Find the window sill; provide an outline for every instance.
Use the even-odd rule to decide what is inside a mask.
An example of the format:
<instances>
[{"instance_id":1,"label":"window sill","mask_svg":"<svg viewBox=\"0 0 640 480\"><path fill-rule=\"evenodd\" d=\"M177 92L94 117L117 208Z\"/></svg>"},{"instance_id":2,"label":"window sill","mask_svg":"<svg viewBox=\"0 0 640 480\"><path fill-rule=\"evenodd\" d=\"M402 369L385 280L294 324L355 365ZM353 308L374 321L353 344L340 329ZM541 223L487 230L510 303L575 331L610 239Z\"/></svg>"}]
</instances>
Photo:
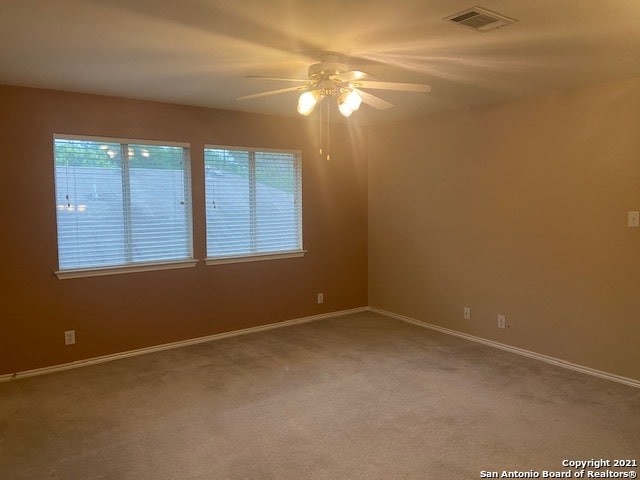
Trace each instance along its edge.
<instances>
[{"instance_id":1,"label":"window sill","mask_svg":"<svg viewBox=\"0 0 640 480\"><path fill-rule=\"evenodd\" d=\"M307 250L294 250L296 251L291 251L272 253L246 254L231 256L211 257L206 259L206 265L214 265L234 263L252 262L257 261L274 260L288 258L295 258L302 257L306 254Z\"/></svg>"},{"instance_id":2,"label":"window sill","mask_svg":"<svg viewBox=\"0 0 640 480\"><path fill-rule=\"evenodd\" d=\"M135 264L123 266L101 267L93 268L71 269L54 272L58 279L68 279L88 277L111 275L161 270L185 268L193 267L197 264L198 260L185 260L166 262L162 262Z\"/></svg>"}]
</instances>

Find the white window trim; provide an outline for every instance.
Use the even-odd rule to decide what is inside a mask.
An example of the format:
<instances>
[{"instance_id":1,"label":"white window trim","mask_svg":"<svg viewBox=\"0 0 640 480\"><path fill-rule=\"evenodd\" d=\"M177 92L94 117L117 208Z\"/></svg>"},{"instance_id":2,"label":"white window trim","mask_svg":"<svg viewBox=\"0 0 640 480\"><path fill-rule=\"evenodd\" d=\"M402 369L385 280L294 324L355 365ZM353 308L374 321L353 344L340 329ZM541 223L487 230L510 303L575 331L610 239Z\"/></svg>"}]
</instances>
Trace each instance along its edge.
<instances>
[{"instance_id":1,"label":"white window trim","mask_svg":"<svg viewBox=\"0 0 640 480\"><path fill-rule=\"evenodd\" d=\"M93 267L74 269L57 270L53 272L60 280L131 273L195 267L199 260L193 256L193 216L190 227L192 231L191 250L191 258L178 260L149 262L147 263L135 263L103 267ZM114 137L67 134L53 133L53 142L58 139L71 140L83 140L95 142L110 142L124 144L138 144L180 147L191 150L191 146L189 142L182 142ZM192 179L190 176L189 180L191 183ZM190 170L187 174L191 175ZM189 163L189 171L191 166ZM190 203L192 199L190 195Z\"/></svg>"},{"instance_id":2,"label":"white window trim","mask_svg":"<svg viewBox=\"0 0 640 480\"><path fill-rule=\"evenodd\" d=\"M97 136L78 135L68 134L56 134L52 135L54 139L89 141L94 142L138 144L165 146L188 148L190 148L190 143L186 142L165 141L157 140L126 138L115 137Z\"/></svg>"},{"instance_id":3,"label":"white window trim","mask_svg":"<svg viewBox=\"0 0 640 480\"><path fill-rule=\"evenodd\" d=\"M294 154L302 156L302 150L292 149L267 148L255 147L235 146L221 145L205 144L203 149L219 149L235 151L246 152L262 152L285 153Z\"/></svg>"},{"instance_id":4,"label":"white window trim","mask_svg":"<svg viewBox=\"0 0 640 480\"><path fill-rule=\"evenodd\" d=\"M142 263L118 266L93 268L73 269L58 271L54 272L58 279L63 280L68 279L111 275L142 272L195 267L198 262L197 258L192 260L185 260L165 262Z\"/></svg>"},{"instance_id":5,"label":"white window trim","mask_svg":"<svg viewBox=\"0 0 640 480\"><path fill-rule=\"evenodd\" d=\"M296 258L303 257L307 252L307 250L295 250L291 251L270 253L244 254L232 256L209 257L205 260L206 266L214 265L249 262L284 259L285 258Z\"/></svg>"}]
</instances>

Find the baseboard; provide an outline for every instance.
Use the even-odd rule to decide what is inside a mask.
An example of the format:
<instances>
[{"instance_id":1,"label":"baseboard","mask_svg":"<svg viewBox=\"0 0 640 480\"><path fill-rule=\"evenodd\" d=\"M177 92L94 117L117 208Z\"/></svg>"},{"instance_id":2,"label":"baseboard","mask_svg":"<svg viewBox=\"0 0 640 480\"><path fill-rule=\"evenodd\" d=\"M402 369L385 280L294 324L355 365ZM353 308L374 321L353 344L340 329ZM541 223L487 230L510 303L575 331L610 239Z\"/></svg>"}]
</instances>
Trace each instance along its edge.
<instances>
[{"instance_id":1,"label":"baseboard","mask_svg":"<svg viewBox=\"0 0 640 480\"><path fill-rule=\"evenodd\" d=\"M564 360L549 356L501 343L435 325L402 315L376 308L369 307L369 311L377 313L409 323L450 335L454 336L499 349L568 369L630 386L640 388L640 380L633 379L598 370L572 363Z\"/></svg>"},{"instance_id":2,"label":"baseboard","mask_svg":"<svg viewBox=\"0 0 640 480\"><path fill-rule=\"evenodd\" d=\"M343 315L368 311L368 306L309 316L253 327L180 341L174 342L113 354L46 367L18 372L11 374L0 375L0 382L10 381L15 379L48 374L62 371L141 355L198 344L231 337L243 335L310 322Z\"/></svg>"},{"instance_id":3,"label":"baseboard","mask_svg":"<svg viewBox=\"0 0 640 480\"><path fill-rule=\"evenodd\" d=\"M393 318L422 327L523 356L568 369L630 386L640 388L640 380L633 379L594 369L549 356L450 329L435 325L406 316L373 307L360 307L352 309L344 310L304 317L201 337L123 352L62 364L8 374L0 375L0 382L46 374L92 365L172 349L243 335L315 321L338 316L369 311Z\"/></svg>"}]
</instances>

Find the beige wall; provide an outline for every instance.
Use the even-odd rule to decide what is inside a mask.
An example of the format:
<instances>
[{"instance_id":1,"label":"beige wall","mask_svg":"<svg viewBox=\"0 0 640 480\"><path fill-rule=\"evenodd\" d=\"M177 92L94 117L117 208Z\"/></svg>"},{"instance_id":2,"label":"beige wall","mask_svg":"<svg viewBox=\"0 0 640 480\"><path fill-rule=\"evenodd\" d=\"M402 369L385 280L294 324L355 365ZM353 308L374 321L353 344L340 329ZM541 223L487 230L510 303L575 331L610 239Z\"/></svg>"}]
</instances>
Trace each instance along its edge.
<instances>
[{"instance_id":1,"label":"beige wall","mask_svg":"<svg viewBox=\"0 0 640 480\"><path fill-rule=\"evenodd\" d=\"M369 305L441 326L631 378L640 380L640 228L627 228L627 210L640 210L640 78L580 90L547 95L410 122L373 128L369 133ZM506 314L510 329L497 329L497 314ZM472 320L463 320L463 306L472 308Z\"/></svg>"},{"instance_id":2,"label":"beige wall","mask_svg":"<svg viewBox=\"0 0 640 480\"><path fill-rule=\"evenodd\" d=\"M2 255L0 317L0 375L133 349L316 314L367 305L367 192L366 135L335 126L331 136L332 161L317 158L316 128L309 128L309 119L280 118L113 98L13 87L0 87L0 138L2 165L0 188L3 203L0 248ZM52 148L53 133L93 135L152 140L191 142L195 257L202 260L205 255L204 213L203 144L215 144L273 148L300 149L303 153L303 218L304 246L309 252L304 258L205 267L202 261L194 268L65 280L58 280L53 273L57 268L56 227ZM78 344L65 348L63 331L75 328ZM316 305L316 292L325 292L325 304Z\"/></svg>"}]
</instances>

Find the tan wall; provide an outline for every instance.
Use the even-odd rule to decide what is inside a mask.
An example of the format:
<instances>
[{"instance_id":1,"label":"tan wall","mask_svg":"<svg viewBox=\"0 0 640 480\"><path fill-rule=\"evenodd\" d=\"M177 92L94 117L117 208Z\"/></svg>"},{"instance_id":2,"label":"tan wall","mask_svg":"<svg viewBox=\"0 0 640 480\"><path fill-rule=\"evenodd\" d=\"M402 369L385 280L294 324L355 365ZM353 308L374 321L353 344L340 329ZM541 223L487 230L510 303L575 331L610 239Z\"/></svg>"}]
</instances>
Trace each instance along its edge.
<instances>
[{"instance_id":1,"label":"tan wall","mask_svg":"<svg viewBox=\"0 0 640 480\"><path fill-rule=\"evenodd\" d=\"M640 210L640 78L428 118L421 121L372 128L369 133L369 305L427 322L635 379L640 379L640 228L627 228L627 210ZM497 314L506 314L510 329L497 329ZM463 320L463 306L472 308L472 320Z\"/></svg>"},{"instance_id":2,"label":"tan wall","mask_svg":"<svg viewBox=\"0 0 640 480\"><path fill-rule=\"evenodd\" d=\"M0 187L3 203L1 249L2 257L2 282L0 350L0 375L154 345L321 313L367 305L367 203L366 139L362 132L352 138L348 129L336 127L331 136L332 160L328 162L316 157L315 128L310 128L308 119L280 118L139 101L12 87L0 87L0 138L2 165ZM57 268L56 227L52 148L53 133L78 134L190 142L193 186L194 249L196 258L205 258L203 144L296 149L303 150L303 220L304 246L309 253L303 258L206 267L202 261L194 268L65 280L58 280L53 273ZM78 344L65 348L63 331L75 328ZM325 304L316 305L316 292L325 292Z\"/></svg>"}]
</instances>

